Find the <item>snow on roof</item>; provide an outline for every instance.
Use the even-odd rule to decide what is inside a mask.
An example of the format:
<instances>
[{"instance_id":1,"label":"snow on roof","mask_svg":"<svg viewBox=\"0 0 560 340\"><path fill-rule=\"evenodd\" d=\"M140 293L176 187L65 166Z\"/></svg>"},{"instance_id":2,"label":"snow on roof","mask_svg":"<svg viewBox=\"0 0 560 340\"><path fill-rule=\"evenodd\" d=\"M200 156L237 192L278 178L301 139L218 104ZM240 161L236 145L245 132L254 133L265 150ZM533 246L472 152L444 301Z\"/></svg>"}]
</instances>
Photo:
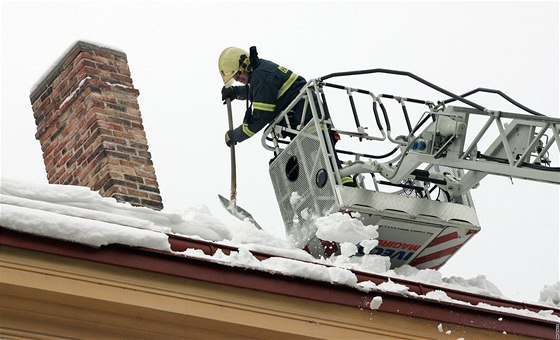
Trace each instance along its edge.
<instances>
[{"instance_id":1,"label":"snow on roof","mask_svg":"<svg viewBox=\"0 0 560 340\"><path fill-rule=\"evenodd\" d=\"M367 250L376 246L377 226L365 226L355 219L339 213L319 219L317 232L323 239L327 238L341 242L341 255L318 260L288 241L279 239L261 230L257 230L248 220L226 224L212 215L206 206L193 207L180 214L154 210L118 202L111 198L105 198L85 187L62 185L39 184L4 178L0 181L0 226L14 231L83 244L94 247L116 244L153 249L183 256L203 258L216 263L277 273L348 286L365 292L376 291L393 292L433 300L464 304L470 303L450 298L444 290L449 289L498 298L504 298L499 289L482 275L469 279L457 277L444 278L439 272L431 269L419 270L408 265L389 271L389 258L376 255L357 256L356 238L371 237L360 244ZM530 310L496 306L480 303L475 307L559 322L560 318L546 307L559 308L559 283L541 290L541 300L535 304L543 305L542 311L536 312ZM237 247L238 251L232 251L228 256L219 250L211 257L198 249L187 249L181 252L173 251L168 240L171 234ZM393 282L391 278L403 279L441 287L422 296L410 291L407 286ZM358 282L357 272L370 273L387 277L387 281L377 285L370 281ZM268 259L260 260L251 251L269 254Z\"/></svg>"}]
</instances>

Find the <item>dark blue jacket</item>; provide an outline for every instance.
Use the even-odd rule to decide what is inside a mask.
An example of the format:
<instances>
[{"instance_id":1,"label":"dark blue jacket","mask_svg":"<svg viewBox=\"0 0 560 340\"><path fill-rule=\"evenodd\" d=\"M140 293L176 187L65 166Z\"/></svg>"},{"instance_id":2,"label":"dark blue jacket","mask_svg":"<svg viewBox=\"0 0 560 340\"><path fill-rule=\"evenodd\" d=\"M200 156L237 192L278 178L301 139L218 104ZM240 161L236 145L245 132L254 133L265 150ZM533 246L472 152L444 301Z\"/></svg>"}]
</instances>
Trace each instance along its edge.
<instances>
[{"instance_id":1,"label":"dark blue jacket","mask_svg":"<svg viewBox=\"0 0 560 340\"><path fill-rule=\"evenodd\" d=\"M230 136L233 141L237 142L241 142L251 137L270 123L288 106L299 93L301 89L305 86L306 80L302 77L285 68L267 60L259 59L249 76L249 87L243 86L236 87L237 99L249 99L252 103L252 110L250 107L245 115L242 125L234 129ZM290 124L295 129L301 122L301 117L303 110L303 101L301 101L291 110L290 117ZM307 123L313 117L308 109L304 123Z\"/></svg>"}]
</instances>

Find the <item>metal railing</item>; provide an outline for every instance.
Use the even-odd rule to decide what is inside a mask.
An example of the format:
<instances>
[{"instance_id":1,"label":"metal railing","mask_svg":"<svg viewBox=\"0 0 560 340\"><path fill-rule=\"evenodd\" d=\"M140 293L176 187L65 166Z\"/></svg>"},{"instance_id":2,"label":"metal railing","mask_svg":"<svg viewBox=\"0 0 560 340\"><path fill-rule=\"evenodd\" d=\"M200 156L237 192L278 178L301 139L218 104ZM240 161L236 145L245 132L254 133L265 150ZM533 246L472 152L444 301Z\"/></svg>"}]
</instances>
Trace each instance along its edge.
<instances>
[{"instance_id":1,"label":"metal railing","mask_svg":"<svg viewBox=\"0 0 560 340\"><path fill-rule=\"evenodd\" d=\"M488 174L507 176L560 184L560 170L558 166L560 146L560 119L548 117L521 104L500 91L479 88L459 96L409 72L383 69L366 70L334 73L309 81L294 100L269 126L263 133L262 146L278 155L289 142L284 136L291 134L297 136L304 127L306 115L310 114L312 121L323 135L322 146L334 169L339 184L341 175L350 175L360 173L380 174L395 185L417 177L411 174L422 164L427 164L426 171L433 171L435 165L449 167L461 170L475 170L464 175L462 187L457 191L463 193L477 184L479 180ZM408 77L450 98L438 102L383 93L376 94L371 91L328 82L326 80L339 77L371 75L381 73ZM351 114L343 118L345 122L353 121L354 128L349 131L336 129L331 112L336 111L337 115L346 110L328 108L326 88L345 93L348 99ZM512 113L492 110L465 98L479 92L493 93L498 95L529 114ZM358 140L362 144L369 143L365 152L335 148L329 131ZM400 116L404 119L406 132L396 137L392 131L394 115L389 113L387 100L396 102L400 107ZM302 119L296 127L290 124L290 112L299 101L304 101ZM356 96L367 96L371 101L371 110L365 114L357 110ZM363 117L373 118L378 131L368 133L368 128L363 125ZM524 141L512 136L512 129L509 125L525 131ZM480 144L485 137L494 140L486 152L480 152ZM449 122L449 118L453 122L444 137L441 121ZM387 152L379 154L369 151L379 149L379 145L390 146ZM350 157L344 169L339 165L341 156ZM485 122L480 126L472 123L473 117L481 117ZM464 103L467 107L447 106L454 101ZM497 126L497 132L490 131L491 126ZM415 105L415 109L410 111L410 105ZM410 112L418 116L417 121ZM370 163L364 162L368 158Z\"/></svg>"}]
</instances>

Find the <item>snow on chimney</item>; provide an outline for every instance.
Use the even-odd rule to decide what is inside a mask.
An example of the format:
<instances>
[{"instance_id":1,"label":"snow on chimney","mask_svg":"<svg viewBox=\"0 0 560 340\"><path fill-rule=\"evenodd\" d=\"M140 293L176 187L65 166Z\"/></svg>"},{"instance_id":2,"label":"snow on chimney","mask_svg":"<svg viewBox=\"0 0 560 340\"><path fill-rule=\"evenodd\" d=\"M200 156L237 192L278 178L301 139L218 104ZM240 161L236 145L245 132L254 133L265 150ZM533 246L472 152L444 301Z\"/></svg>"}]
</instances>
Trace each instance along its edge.
<instances>
[{"instance_id":1,"label":"snow on chimney","mask_svg":"<svg viewBox=\"0 0 560 340\"><path fill-rule=\"evenodd\" d=\"M86 186L98 191L102 196L115 198L119 201L161 210L163 206L142 120L137 99L139 92L133 85L125 53L115 50L80 41L75 44L37 85L32 91L30 97L37 127L36 138L40 141L49 183Z\"/></svg>"}]
</instances>

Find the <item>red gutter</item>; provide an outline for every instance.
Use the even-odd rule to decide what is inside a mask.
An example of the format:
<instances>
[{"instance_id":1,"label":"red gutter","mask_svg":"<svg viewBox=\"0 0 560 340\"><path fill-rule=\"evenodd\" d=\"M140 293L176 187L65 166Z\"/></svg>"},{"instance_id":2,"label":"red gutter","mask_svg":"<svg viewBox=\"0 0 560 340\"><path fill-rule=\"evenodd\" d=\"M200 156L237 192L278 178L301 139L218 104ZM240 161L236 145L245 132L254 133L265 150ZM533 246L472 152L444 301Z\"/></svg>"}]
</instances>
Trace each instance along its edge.
<instances>
[{"instance_id":1,"label":"red gutter","mask_svg":"<svg viewBox=\"0 0 560 340\"><path fill-rule=\"evenodd\" d=\"M491 310L470 305L465 305L433 300L390 292L376 291L366 293L350 287L253 269L229 266L198 258L185 257L151 249L138 248L115 244L98 248L91 247L75 243L15 232L0 227L0 245L130 268L236 287L255 290L324 302L369 309L369 304L376 295L384 298L379 311L495 331L547 339L556 339L556 322L526 316ZM409 291L422 295L434 290L442 290L451 298L475 304L481 302L491 305L538 311L544 307L484 296L395 278L390 281L408 286ZM219 249L226 254L238 249L234 247L169 234L169 242L173 250L198 249L211 256ZM358 282L369 281L379 284L388 281L386 276L354 271L358 278ZM259 260L274 257L260 252L252 252ZM554 308L554 315L560 316L560 310Z\"/></svg>"},{"instance_id":2,"label":"red gutter","mask_svg":"<svg viewBox=\"0 0 560 340\"><path fill-rule=\"evenodd\" d=\"M409 292L413 292L419 295L425 295L429 292L437 290L444 291L450 298L467 302L473 304L484 303L495 306L510 307L518 309L527 309L536 312L543 310L544 306L541 306L494 297L482 295L424 283L397 278L390 277L391 281L408 287ZM228 255L230 251L239 251L236 247L205 241L191 239L186 237L175 235L169 235L169 240L172 250L181 252L187 249L200 249L207 255L211 256L215 254L216 250L221 249L224 254ZM387 276L356 270L351 270L357 277L359 282L371 281L376 284L380 284L387 281ZM252 254L261 261L271 257L283 257L255 251L251 251ZM560 310L556 309L554 314L560 316ZM303 262L309 262L302 260L297 260ZM546 307L549 310L554 308ZM325 264L323 266L330 266Z\"/></svg>"}]
</instances>

